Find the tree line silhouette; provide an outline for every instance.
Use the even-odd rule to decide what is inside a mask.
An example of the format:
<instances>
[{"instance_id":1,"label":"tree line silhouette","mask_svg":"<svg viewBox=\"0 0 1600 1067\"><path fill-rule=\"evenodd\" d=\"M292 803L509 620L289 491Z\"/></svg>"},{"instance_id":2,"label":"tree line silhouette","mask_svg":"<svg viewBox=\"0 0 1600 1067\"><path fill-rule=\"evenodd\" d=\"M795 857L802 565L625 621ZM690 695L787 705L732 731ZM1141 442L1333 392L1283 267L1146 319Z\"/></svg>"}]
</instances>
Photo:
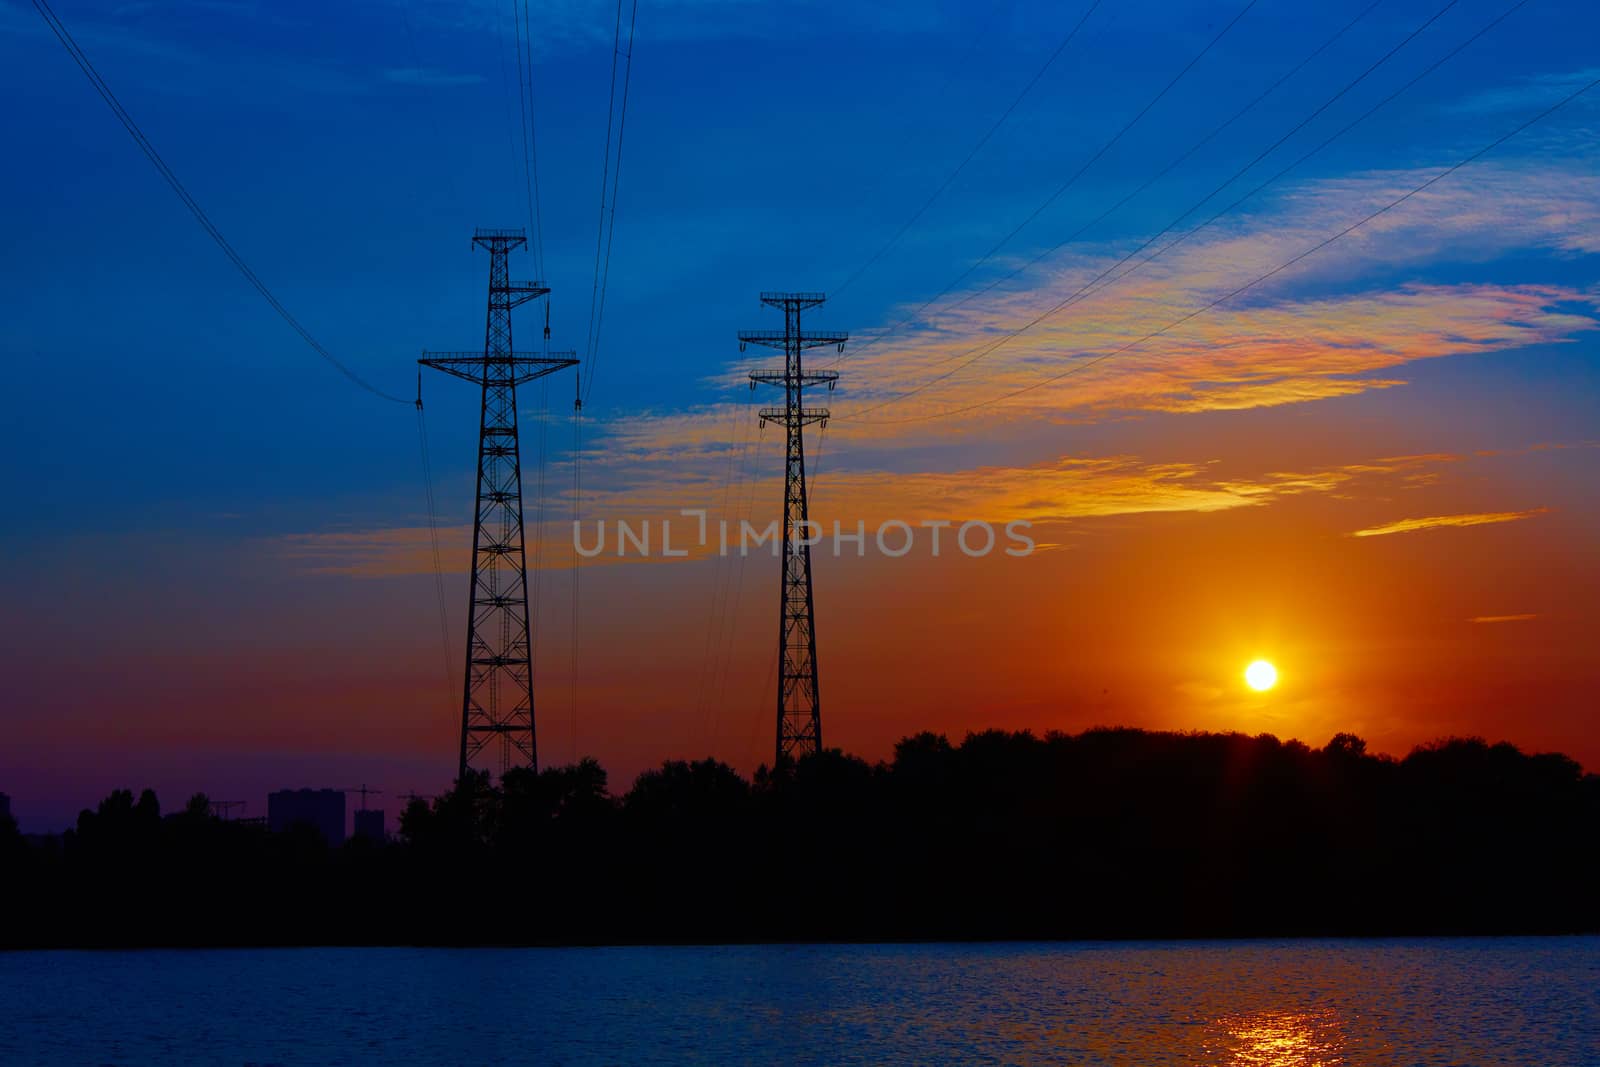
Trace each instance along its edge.
<instances>
[{"instance_id":1,"label":"tree line silhouette","mask_svg":"<svg viewBox=\"0 0 1600 1067\"><path fill-rule=\"evenodd\" d=\"M1563 754L1526 755L1510 744L1451 738L1417 748L1401 760L1369 753L1360 738L1341 733L1320 750L1272 736L1095 729L1078 734L984 731L955 744L932 732L904 738L889 761L872 764L834 749L745 778L718 760L670 761L643 774L619 797L595 760L543 770L512 769L497 783L473 773L435 800L412 799L389 843L357 838L334 850L306 825L281 834L213 817L203 795L164 818L154 793L114 792L61 836L24 840L13 822L0 826L4 945L416 943L433 944L1334 935L1573 932L1600 930L1600 779Z\"/></svg>"}]
</instances>

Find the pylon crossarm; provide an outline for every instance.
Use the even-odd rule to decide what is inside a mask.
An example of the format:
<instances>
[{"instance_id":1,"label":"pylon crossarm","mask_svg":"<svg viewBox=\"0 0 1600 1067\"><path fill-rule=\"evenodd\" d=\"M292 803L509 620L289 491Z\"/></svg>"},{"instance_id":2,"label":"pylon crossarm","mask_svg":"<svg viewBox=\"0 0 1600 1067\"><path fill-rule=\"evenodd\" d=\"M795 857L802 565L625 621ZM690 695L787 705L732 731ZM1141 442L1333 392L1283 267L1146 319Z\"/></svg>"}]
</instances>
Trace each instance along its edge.
<instances>
[{"instance_id":1,"label":"pylon crossarm","mask_svg":"<svg viewBox=\"0 0 1600 1067\"><path fill-rule=\"evenodd\" d=\"M801 408L796 410L792 425L797 426L825 423L831 416L831 410L820 408ZM759 417L763 425L768 422L775 422L791 426L789 409L781 407L770 407L759 410Z\"/></svg>"},{"instance_id":2,"label":"pylon crossarm","mask_svg":"<svg viewBox=\"0 0 1600 1067\"><path fill-rule=\"evenodd\" d=\"M781 350L796 344L803 349L807 349L831 345L838 346L848 341L848 333L823 332L811 331L760 330L756 331L741 331L738 336L740 344L757 344Z\"/></svg>"},{"instance_id":3,"label":"pylon crossarm","mask_svg":"<svg viewBox=\"0 0 1600 1067\"><path fill-rule=\"evenodd\" d=\"M781 308L793 308L797 310L818 306L825 302L825 294L818 292L764 291L760 293L760 301L766 305Z\"/></svg>"},{"instance_id":4,"label":"pylon crossarm","mask_svg":"<svg viewBox=\"0 0 1600 1067\"><path fill-rule=\"evenodd\" d=\"M425 358L417 360L420 364L478 384L483 384L486 367L494 369L490 379L492 384L519 384L539 378L579 363L575 352L553 353L548 357L536 357L520 355L485 357L482 353L462 352L425 353Z\"/></svg>"},{"instance_id":5,"label":"pylon crossarm","mask_svg":"<svg viewBox=\"0 0 1600 1067\"><path fill-rule=\"evenodd\" d=\"M794 376L794 380L803 387L825 385L832 389L839 376L837 372L825 371L823 372L809 372ZM748 375L752 383L768 384L783 387L787 385L791 377L783 369L767 371L753 372Z\"/></svg>"},{"instance_id":6,"label":"pylon crossarm","mask_svg":"<svg viewBox=\"0 0 1600 1067\"><path fill-rule=\"evenodd\" d=\"M517 307L533 299L546 295L550 292L549 288L536 281L528 282L510 282L505 287L494 290L495 295L505 296L508 307Z\"/></svg>"},{"instance_id":7,"label":"pylon crossarm","mask_svg":"<svg viewBox=\"0 0 1600 1067\"><path fill-rule=\"evenodd\" d=\"M491 246L499 243L504 251L526 244L526 235L524 229L492 228L486 228L480 227L475 230L473 240L475 245Z\"/></svg>"},{"instance_id":8,"label":"pylon crossarm","mask_svg":"<svg viewBox=\"0 0 1600 1067\"><path fill-rule=\"evenodd\" d=\"M519 362L539 363L544 362L558 362L568 364L577 362L575 351L569 350L552 352L547 355L534 356L523 352L494 353L486 356L483 351L444 351L424 350L423 357L419 362L427 363L432 360L461 361L475 361L481 364L486 360L492 363Z\"/></svg>"}]
</instances>

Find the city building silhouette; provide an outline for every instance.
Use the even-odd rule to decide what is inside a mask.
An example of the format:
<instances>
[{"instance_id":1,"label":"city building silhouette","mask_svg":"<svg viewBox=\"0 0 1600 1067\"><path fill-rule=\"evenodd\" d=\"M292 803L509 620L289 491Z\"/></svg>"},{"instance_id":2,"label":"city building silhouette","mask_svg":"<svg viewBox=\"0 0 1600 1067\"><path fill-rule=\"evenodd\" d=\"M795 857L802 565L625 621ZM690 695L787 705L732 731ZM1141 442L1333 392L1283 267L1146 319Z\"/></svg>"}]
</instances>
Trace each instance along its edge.
<instances>
[{"instance_id":1,"label":"city building silhouette","mask_svg":"<svg viewBox=\"0 0 1600 1067\"><path fill-rule=\"evenodd\" d=\"M330 845L341 845L345 839L345 795L342 790L301 788L296 790L279 790L268 795L268 827L274 833L285 833L297 824L307 824L318 830Z\"/></svg>"}]
</instances>

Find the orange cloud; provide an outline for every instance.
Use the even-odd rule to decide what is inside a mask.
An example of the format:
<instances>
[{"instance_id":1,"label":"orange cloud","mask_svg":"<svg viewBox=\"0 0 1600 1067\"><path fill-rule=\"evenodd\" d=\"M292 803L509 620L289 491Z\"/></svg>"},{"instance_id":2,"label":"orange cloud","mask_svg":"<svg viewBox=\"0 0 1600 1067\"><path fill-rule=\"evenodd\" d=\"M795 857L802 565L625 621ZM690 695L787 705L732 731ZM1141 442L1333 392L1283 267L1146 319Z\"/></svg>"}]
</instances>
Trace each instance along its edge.
<instances>
[{"instance_id":1,"label":"orange cloud","mask_svg":"<svg viewBox=\"0 0 1600 1067\"><path fill-rule=\"evenodd\" d=\"M894 466L882 454L933 448L1023 422L1101 423L1152 413L1201 413L1298 404L1405 386L1403 368L1418 361L1571 341L1600 327L1600 289L1550 285L1391 283L1393 273L1440 262L1483 263L1522 249L1563 257L1599 250L1600 210L1588 169L1544 160L1474 165L1247 295L1111 358L1095 363L1316 243L1419 181L1424 172L1386 171L1307 183L1247 216L1235 216L1193 235L1132 273L1123 267L1079 301L969 365L970 356L1084 286L1113 264L1125 248L1082 244L990 291L958 291L902 330L874 344L869 326L856 349L816 354L812 366L837 366L843 374L827 436L830 453L848 449L849 463ZM730 398L687 410L634 413L606 422L585 457L585 485L629 508L653 494L660 508L674 507L713 478L707 474L745 461L756 440L774 451L782 445L775 430L758 431L751 401ZM726 388L743 385L745 371L766 358L733 359L706 382ZM1362 292L1358 283L1374 261L1385 265L1383 286ZM938 416L1021 389L1022 395L946 417ZM1296 295L1309 281L1317 285L1316 296ZM888 317L895 323L916 309L907 307Z\"/></svg>"},{"instance_id":2,"label":"orange cloud","mask_svg":"<svg viewBox=\"0 0 1600 1067\"><path fill-rule=\"evenodd\" d=\"M841 395L859 402L837 401L836 434L852 440L904 439L1028 417L1060 421L1098 421L1129 413L1240 410L1334 398L1406 384L1393 370L1420 360L1556 343L1600 327L1600 300L1585 291L1554 286L1421 285L1248 307L1223 307L1159 338L1122 350L1183 315L1212 294L1169 272L1050 320L979 361L970 363L972 350L1078 285L1074 274L979 310L958 312L953 323L887 346L846 367ZM1022 389L1030 389L994 406L961 409ZM930 389L896 400L908 390L933 382Z\"/></svg>"},{"instance_id":3,"label":"orange cloud","mask_svg":"<svg viewBox=\"0 0 1600 1067\"><path fill-rule=\"evenodd\" d=\"M853 533L859 521L872 533L882 522L931 520L1051 523L1161 513L1208 513L1263 505L1288 496L1337 493L1357 479L1391 476L1403 483L1462 457L1448 454L1391 457L1307 471L1271 471L1248 477L1220 477L1208 463L1149 463L1135 456L1061 457L1029 465L914 472L859 470L830 471L812 486L813 513L828 534L836 517L843 533ZM756 508L757 479L727 493L727 461L713 456L714 462L660 463L659 472L584 496L583 536L586 546L596 543L598 522L608 524L607 550L582 561L582 566L637 562L644 558L637 551L618 556L615 523L626 520L635 531L650 525L651 562L701 558L716 551L718 520L726 520L736 542L741 519L760 529L777 516ZM293 534L272 543L271 552L312 573L372 577L431 573L433 563L430 535L426 525L373 530ZM530 568L564 569L573 562L569 519L527 524ZM462 525L439 528L444 570L454 573L466 570L472 527ZM661 522L672 523L672 547L688 555L668 557L661 553ZM707 542L698 543L698 517L682 515L685 508L706 510Z\"/></svg>"},{"instance_id":4,"label":"orange cloud","mask_svg":"<svg viewBox=\"0 0 1600 1067\"><path fill-rule=\"evenodd\" d=\"M1521 511L1474 513L1405 519L1391 523L1355 531L1350 535L1356 537L1369 537L1411 532L1444 527L1464 527L1517 521L1549 512L1548 507Z\"/></svg>"},{"instance_id":5,"label":"orange cloud","mask_svg":"<svg viewBox=\"0 0 1600 1067\"><path fill-rule=\"evenodd\" d=\"M842 446L913 449L1022 420L1096 423L1140 414L1227 411L1305 403L1405 385L1400 368L1418 361L1571 341L1600 327L1600 289L1549 285L1391 283L1393 273L1440 262L1478 263L1528 248L1559 257L1600 251L1600 210L1589 169L1545 161L1481 165L1459 173L1261 287L1152 340L1118 351L1313 245L1421 180L1424 172L1386 171L1309 183L1284 194L1272 206L1201 231L1134 271L1119 267L1082 298L1003 345L1006 335L1085 286L1121 258L1124 247L1079 245L991 290L958 291L920 315L915 304L896 310L877 333L911 316L913 323L876 342L868 324L848 323L861 339L840 358L816 353L813 366L837 366L842 374L828 435ZM728 399L685 411L636 413L605 423L600 447L585 456L619 472L635 462L717 456L737 432L755 438L750 401ZM725 389L744 385L744 371L767 360L746 357L705 380ZM1362 291L1359 280L1375 261L1385 265L1382 287ZM1319 286L1316 297L1295 295L1308 281Z\"/></svg>"},{"instance_id":6,"label":"orange cloud","mask_svg":"<svg viewBox=\"0 0 1600 1067\"><path fill-rule=\"evenodd\" d=\"M288 534L270 543L269 551L278 558L290 561L303 573L371 577L431 573L433 568L432 545L429 527L393 527L370 530ZM472 526L439 527L439 537L443 568L447 572L464 571L471 546Z\"/></svg>"},{"instance_id":7,"label":"orange cloud","mask_svg":"<svg viewBox=\"0 0 1600 1067\"><path fill-rule=\"evenodd\" d=\"M1529 613L1527 614L1493 615L1472 617L1469 621L1475 624L1489 624L1532 620L1538 618L1537 614Z\"/></svg>"},{"instance_id":8,"label":"orange cloud","mask_svg":"<svg viewBox=\"0 0 1600 1067\"><path fill-rule=\"evenodd\" d=\"M1115 254L1081 248L1025 276L1015 288L965 295L932 309L914 325L844 358L838 423L840 436L877 440L1019 418L1098 420L1124 413L1232 410L1326 399L1404 384L1391 371L1418 360L1559 342L1599 327L1600 293L1574 287L1422 283L1299 299L1292 291L1309 280L1348 291L1373 261L1392 271L1439 261L1487 261L1515 249L1540 248L1562 254L1590 252L1600 223L1589 177L1555 168L1540 173L1504 166L1424 195L1252 292L1146 342L1141 339L1296 254L1416 181L1417 173L1379 173L1309 185L1286 197L1275 217L1260 215L1198 234L1136 271L1113 267ZM1091 291L1010 341L1005 336L1087 285ZM967 413L960 408L1028 387L1029 391ZM914 421L953 412L935 423Z\"/></svg>"}]
</instances>

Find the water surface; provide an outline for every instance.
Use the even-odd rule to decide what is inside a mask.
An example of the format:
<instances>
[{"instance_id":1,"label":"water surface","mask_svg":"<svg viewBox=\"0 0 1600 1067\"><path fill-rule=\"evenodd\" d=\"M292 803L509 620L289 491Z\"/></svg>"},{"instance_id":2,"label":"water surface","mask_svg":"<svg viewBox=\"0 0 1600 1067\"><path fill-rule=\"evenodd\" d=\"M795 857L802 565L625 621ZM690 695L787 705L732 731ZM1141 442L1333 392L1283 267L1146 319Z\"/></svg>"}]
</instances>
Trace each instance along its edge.
<instances>
[{"instance_id":1,"label":"water surface","mask_svg":"<svg viewBox=\"0 0 1600 1067\"><path fill-rule=\"evenodd\" d=\"M415 1063L997 1063L1171 1065L1600 1065L1600 938L1387 941L480 949L330 949L0 953L0 1063Z\"/></svg>"}]
</instances>

